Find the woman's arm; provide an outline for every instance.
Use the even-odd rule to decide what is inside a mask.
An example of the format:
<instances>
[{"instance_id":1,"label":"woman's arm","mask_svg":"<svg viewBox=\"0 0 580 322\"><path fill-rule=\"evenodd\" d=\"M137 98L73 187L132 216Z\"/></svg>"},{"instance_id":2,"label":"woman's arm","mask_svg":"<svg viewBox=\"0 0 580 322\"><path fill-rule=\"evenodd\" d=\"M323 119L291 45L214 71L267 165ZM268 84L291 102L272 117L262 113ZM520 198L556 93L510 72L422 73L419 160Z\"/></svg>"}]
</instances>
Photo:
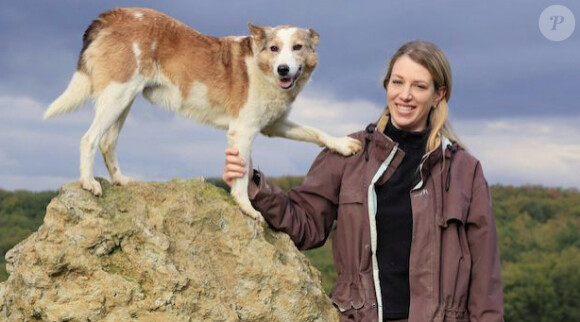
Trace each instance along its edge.
<instances>
[{"instance_id":1,"label":"woman's arm","mask_svg":"<svg viewBox=\"0 0 580 322\"><path fill-rule=\"evenodd\" d=\"M481 321L503 321L503 293L500 275L500 260L496 229L488 184L484 177L481 165L477 162L472 189L472 199L467 220L467 237L472 259L471 281L469 290L468 307L470 314L470 321L476 322Z\"/></svg>"},{"instance_id":2,"label":"woman's arm","mask_svg":"<svg viewBox=\"0 0 580 322\"><path fill-rule=\"evenodd\" d=\"M255 208L261 212L265 219L274 229L282 231L288 234L299 249L309 249L323 245L329 234L336 216L342 173L343 157L324 148L312 165L301 186L291 189L287 194L277 186L270 184L263 174L255 170L251 170L254 180L250 180L249 187L249 196ZM243 175L244 161L239 158L235 149L227 149L226 154L226 164L222 178L229 184L236 178Z\"/></svg>"}]
</instances>

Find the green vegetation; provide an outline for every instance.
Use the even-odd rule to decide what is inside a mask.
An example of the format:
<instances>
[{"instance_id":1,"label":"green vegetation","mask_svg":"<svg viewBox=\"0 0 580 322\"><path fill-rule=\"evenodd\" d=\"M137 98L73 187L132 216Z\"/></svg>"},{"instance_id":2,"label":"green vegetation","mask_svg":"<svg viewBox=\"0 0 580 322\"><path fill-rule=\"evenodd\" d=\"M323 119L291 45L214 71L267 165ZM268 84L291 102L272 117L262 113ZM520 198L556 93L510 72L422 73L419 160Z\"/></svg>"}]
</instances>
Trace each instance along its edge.
<instances>
[{"instance_id":1,"label":"green vegetation","mask_svg":"<svg viewBox=\"0 0 580 322\"><path fill-rule=\"evenodd\" d=\"M492 186L492 193L502 259L502 276L504 286L506 321L580 321L580 252L580 191L538 187L524 187ZM6 252L37 229L42 222L46 206L56 192L35 193L24 191L11 192L0 190L0 272L0 281L4 281L7 277L4 258ZM327 242L322 248L305 252L315 266L321 271L323 285L328 293L336 277L331 251L331 243ZM271 180L283 189L287 190L301 183L302 177L281 177ZM208 181L222 188L228 189L219 179L209 179Z\"/></svg>"},{"instance_id":2,"label":"green vegetation","mask_svg":"<svg viewBox=\"0 0 580 322\"><path fill-rule=\"evenodd\" d=\"M506 321L580 321L580 223L580 191L535 187L525 187L521 188L494 186L492 192L502 260L502 275L504 288Z\"/></svg>"},{"instance_id":3,"label":"green vegetation","mask_svg":"<svg viewBox=\"0 0 580 322\"><path fill-rule=\"evenodd\" d=\"M46 207L50 201L56 194L56 192L40 192L36 193L25 191L8 192L0 189L0 282L4 281L8 276L6 270L5 253L19 242L27 237L41 225L45 214Z\"/></svg>"}]
</instances>

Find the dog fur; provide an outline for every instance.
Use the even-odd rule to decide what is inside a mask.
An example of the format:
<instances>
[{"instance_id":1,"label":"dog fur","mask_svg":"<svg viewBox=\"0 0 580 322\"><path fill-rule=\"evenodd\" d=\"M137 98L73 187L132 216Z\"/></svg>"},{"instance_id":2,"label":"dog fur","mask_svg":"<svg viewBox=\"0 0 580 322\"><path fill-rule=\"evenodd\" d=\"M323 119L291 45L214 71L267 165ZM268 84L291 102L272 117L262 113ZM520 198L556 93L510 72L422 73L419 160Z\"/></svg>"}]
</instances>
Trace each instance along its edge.
<instances>
[{"instance_id":1,"label":"dog fur","mask_svg":"<svg viewBox=\"0 0 580 322\"><path fill-rule=\"evenodd\" d=\"M242 158L249 161L252 143L257 133L316 143L344 155L352 155L361 149L360 142L349 137L335 138L317 129L296 124L287 119L291 104L308 80L318 61L316 50L319 36L314 30L289 26L261 27L249 24L250 36L216 38L199 33L181 22L155 10L142 8L120 8L102 13L86 30L76 71L66 90L50 106L44 114L45 119L77 109L91 98L95 100L95 115L92 123L80 142L80 182L83 188L98 196L102 194L101 185L93 178L93 168L96 151L100 149L113 183L123 185L130 183L131 179L123 175L117 161L116 150L118 136L135 98L140 92L151 102L201 123L227 130L228 145L238 149ZM250 204L247 191L248 175L234 182L231 193L244 212L254 218L261 219L260 214Z\"/></svg>"}]
</instances>

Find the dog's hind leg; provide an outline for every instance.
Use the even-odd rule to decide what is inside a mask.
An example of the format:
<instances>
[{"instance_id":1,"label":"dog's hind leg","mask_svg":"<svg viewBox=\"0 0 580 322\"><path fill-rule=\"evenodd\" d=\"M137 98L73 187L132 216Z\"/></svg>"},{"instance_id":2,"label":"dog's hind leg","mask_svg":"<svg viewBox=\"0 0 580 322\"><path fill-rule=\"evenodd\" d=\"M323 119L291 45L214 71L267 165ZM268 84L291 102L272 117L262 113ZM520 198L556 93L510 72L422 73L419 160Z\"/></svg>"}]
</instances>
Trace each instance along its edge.
<instances>
[{"instance_id":1,"label":"dog's hind leg","mask_svg":"<svg viewBox=\"0 0 580 322\"><path fill-rule=\"evenodd\" d=\"M99 146L107 169L114 184L119 185L125 185L133 181L132 179L123 175L117 160L116 150L119 134L130 110L133 100L125 108L117 120L109 129L100 140Z\"/></svg>"},{"instance_id":2,"label":"dog's hind leg","mask_svg":"<svg viewBox=\"0 0 580 322\"><path fill-rule=\"evenodd\" d=\"M241 210L247 215L259 221L263 221L264 220L260 212L254 209L250 202L248 194L249 170L249 162L251 155L251 148L254 138L259 132L259 127L250 127L246 124L241 124L238 122L234 122L234 124L230 124L228 132L228 146L237 148L239 152L239 157L246 161L245 169L247 173L241 178L234 180L231 190L231 194L238 204Z\"/></svg>"},{"instance_id":3,"label":"dog's hind leg","mask_svg":"<svg viewBox=\"0 0 580 322\"><path fill-rule=\"evenodd\" d=\"M80 170L81 174L80 178L80 182L83 189L90 191L97 196L102 195L102 189L100 185L93 176L93 172L94 160L97 148L103 136L123 115L127 110L128 105L132 102L136 95L135 89L123 84L113 83L106 87L98 96L95 106L95 116L90 127L81 139L80 154ZM111 137L110 141L117 141Z\"/></svg>"}]
</instances>

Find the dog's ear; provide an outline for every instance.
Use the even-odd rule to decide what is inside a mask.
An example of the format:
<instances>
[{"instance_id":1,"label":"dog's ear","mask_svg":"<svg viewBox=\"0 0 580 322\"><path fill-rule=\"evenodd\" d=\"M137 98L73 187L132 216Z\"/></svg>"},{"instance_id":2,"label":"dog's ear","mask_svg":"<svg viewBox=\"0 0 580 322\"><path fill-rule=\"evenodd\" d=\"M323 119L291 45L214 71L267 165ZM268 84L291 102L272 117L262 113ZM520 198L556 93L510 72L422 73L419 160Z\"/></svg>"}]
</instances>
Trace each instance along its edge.
<instances>
[{"instance_id":1,"label":"dog's ear","mask_svg":"<svg viewBox=\"0 0 580 322\"><path fill-rule=\"evenodd\" d=\"M248 23L248 27L250 31L251 35L251 37L254 43L258 48L262 48L265 44L266 36L266 32L265 27L253 25L252 23Z\"/></svg>"},{"instance_id":2,"label":"dog's ear","mask_svg":"<svg viewBox=\"0 0 580 322\"><path fill-rule=\"evenodd\" d=\"M312 45L313 48L317 48L316 47L319 41L319 34L313 29L309 29L310 37L310 41Z\"/></svg>"}]
</instances>

